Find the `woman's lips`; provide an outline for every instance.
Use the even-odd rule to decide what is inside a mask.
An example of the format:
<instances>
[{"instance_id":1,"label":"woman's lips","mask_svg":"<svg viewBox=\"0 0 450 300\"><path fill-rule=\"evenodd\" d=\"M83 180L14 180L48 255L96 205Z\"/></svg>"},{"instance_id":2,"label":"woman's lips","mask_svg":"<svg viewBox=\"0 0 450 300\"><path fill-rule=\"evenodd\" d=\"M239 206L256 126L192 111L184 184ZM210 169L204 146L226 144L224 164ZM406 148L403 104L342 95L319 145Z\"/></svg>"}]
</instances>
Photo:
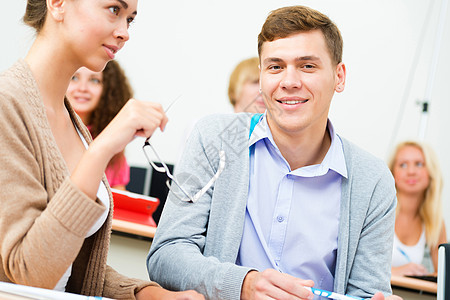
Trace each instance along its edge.
<instances>
[{"instance_id":1,"label":"woman's lips","mask_svg":"<svg viewBox=\"0 0 450 300\"><path fill-rule=\"evenodd\" d=\"M109 45L103 45L103 47L104 47L107 54L110 58L110 59L114 59L115 58L115 54L118 52L119 48L115 46Z\"/></svg>"},{"instance_id":2,"label":"woman's lips","mask_svg":"<svg viewBox=\"0 0 450 300\"><path fill-rule=\"evenodd\" d=\"M89 98L81 97L77 97L73 99L77 102L83 103L91 101L90 100Z\"/></svg>"}]
</instances>

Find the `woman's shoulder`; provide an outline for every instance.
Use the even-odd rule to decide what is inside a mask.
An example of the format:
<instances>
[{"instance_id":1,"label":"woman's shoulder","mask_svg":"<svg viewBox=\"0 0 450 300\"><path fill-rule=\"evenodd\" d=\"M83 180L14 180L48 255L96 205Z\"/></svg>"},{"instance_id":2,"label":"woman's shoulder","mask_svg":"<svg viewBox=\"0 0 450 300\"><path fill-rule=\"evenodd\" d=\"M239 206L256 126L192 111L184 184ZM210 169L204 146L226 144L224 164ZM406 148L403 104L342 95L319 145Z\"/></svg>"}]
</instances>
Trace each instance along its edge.
<instances>
[{"instance_id":1,"label":"woman's shoulder","mask_svg":"<svg viewBox=\"0 0 450 300\"><path fill-rule=\"evenodd\" d=\"M23 60L18 60L11 66L7 69L1 72L0 75L0 83L3 84L12 84L11 88L17 87L17 85L25 85L20 83L23 81L29 81L30 79L34 80L30 69L26 62Z\"/></svg>"},{"instance_id":2,"label":"woman's shoulder","mask_svg":"<svg viewBox=\"0 0 450 300\"><path fill-rule=\"evenodd\" d=\"M26 101L35 101L40 98L37 84L31 71L25 61L19 60L8 69L0 73L0 93L1 101L0 105L5 106L11 106L19 105Z\"/></svg>"},{"instance_id":3,"label":"woman's shoulder","mask_svg":"<svg viewBox=\"0 0 450 300\"><path fill-rule=\"evenodd\" d=\"M39 118L45 118L46 114L37 84L29 67L24 60L19 60L8 69L0 73L0 113L4 116L8 116L8 118L12 118L16 115L22 118L26 115L34 119Z\"/></svg>"}]
</instances>

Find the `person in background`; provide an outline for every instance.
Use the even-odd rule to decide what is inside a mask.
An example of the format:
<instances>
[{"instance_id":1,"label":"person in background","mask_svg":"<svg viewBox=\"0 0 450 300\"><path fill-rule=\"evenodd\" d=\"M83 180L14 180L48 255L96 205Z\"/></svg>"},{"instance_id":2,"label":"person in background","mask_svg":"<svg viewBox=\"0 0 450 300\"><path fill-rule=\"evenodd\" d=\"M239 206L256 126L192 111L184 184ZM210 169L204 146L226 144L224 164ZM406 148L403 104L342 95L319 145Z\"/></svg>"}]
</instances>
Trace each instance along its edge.
<instances>
[{"instance_id":1,"label":"person in background","mask_svg":"<svg viewBox=\"0 0 450 300\"><path fill-rule=\"evenodd\" d=\"M119 112L129 99L133 98L133 91L123 70L117 61L113 60L108 62L105 68L102 72L95 72L83 67L76 71L71 80L67 91L66 96L74 110L79 115L83 122L88 128L93 138L97 137ZM130 178L130 169L123 150L111 158L105 171L108 182L111 187L116 189L125 190Z\"/></svg>"},{"instance_id":2,"label":"person in background","mask_svg":"<svg viewBox=\"0 0 450 300\"><path fill-rule=\"evenodd\" d=\"M229 100L235 113L243 112L256 113L264 113L266 108L260 92L259 79L259 61L258 57L253 57L241 61L234 69L231 74L229 79L228 94ZM192 120L185 130L183 136L180 148L180 156L183 152L184 146L195 124L200 119L196 119Z\"/></svg>"},{"instance_id":3,"label":"person in background","mask_svg":"<svg viewBox=\"0 0 450 300\"><path fill-rule=\"evenodd\" d=\"M112 60L129 39L128 27L137 15L137 0L92 1L88 0L28 0L23 21L36 30L36 37L25 58L18 61L0 76L0 183L2 187L0 198L0 281L87 295L121 299L204 299L194 291L172 292L162 288L154 282L129 278L120 274L106 264L112 224L112 198L110 188L103 174L108 162L128 144L135 136L148 137L158 128L163 130L168 120L160 104L146 101L130 100L108 126L92 141L89 132L72 108L65 95L72 76L82 65L96 72L101 72L108 61Z\"/></svg>"},{"instance_id":4,"label":"person in background","mask_svg":"<svg viewBox=\"0 0 450 300\"><path fill-rule=\"evenodd\" d=\"M415 141L406 141L398 144L389 162L389 167L394 177L397 193L398 204L396 209L395 230L392 260L392 275L413 275L420 276L437 272L438 254L438 245L447 241L445 226L442 214L442 204L441 195L443 182L438 160L434 152L429 145Z\"/></svg>"},{"instance_id":5,"label":"person in background","mask_svg":"<svg viewBox=\"0 0 450 300\"><path fill-rule=\"evenodd\" d=\"M363 150L337 134L328 116L333 94L344 91L347 69L342 61L343 41L339 29L326 15L305 6L290 6L272 11L267 18L258 37L258 49L260 65L260 85L266 109L265 114L218 114L206 117L197 123L188 140L176 172L168 198L147 258L149 276L167 288L176 290L193 289L212 299L232 300L239 299L312 299L315 295L307 288L314 287L362 298L393 299L390 281L392 249L396 200L394 181L386 163Z\"/></svg>"},{"instance_id":6,"label":"person in background","mask_svg":"<svg viewBox=\"0 0 450 300\"><path fill-rule=\"evenodd\" d=\"M264 112L266 108L260 92L259 77L259 61L258 57L251 57L253 58L245 59L238 64L230 75L228 91L228 96L235 112L265 113Z\"/></svg>"}]
</instances>

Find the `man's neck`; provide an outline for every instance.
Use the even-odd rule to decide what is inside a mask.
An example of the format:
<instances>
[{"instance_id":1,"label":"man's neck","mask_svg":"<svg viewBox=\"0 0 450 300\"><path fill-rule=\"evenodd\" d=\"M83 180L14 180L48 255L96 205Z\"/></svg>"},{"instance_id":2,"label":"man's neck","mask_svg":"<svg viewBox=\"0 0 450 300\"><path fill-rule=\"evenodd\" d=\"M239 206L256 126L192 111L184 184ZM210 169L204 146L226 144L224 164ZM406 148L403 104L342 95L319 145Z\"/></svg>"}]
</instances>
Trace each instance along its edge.
<instances>
[{"instance_id":1,"label":"man's neck","mask_svg":"<svg viewBox=\"0 0 450 300\"><path fill-rule=\"evenodd\" d=\"M319 131L323 134L317 134L318 131L304 130L304 132L293 134L282 132L277 132L276 134L271 130L274 140L281 153L289 164L291 169L292 170L311 165L320 164L325 157L331 145L331 137L326 125Z\"/></svg>"}]
</instances>

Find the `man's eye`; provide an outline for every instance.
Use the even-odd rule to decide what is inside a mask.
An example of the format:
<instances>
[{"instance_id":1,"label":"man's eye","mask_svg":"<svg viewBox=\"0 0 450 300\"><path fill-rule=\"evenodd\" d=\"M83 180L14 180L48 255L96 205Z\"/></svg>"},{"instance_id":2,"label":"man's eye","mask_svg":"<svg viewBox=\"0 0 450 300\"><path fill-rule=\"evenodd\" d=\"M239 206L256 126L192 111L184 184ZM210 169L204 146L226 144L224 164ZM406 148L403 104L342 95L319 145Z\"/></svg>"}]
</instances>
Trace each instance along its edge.
<instances>
[{"instance_id":1,"label":"man's eye","mask_svg":"<svg viewBox=\"0 0 450 300\"><path fill-rule=\"evenodd\" d=\"M110 12L116 15L118 15L120 11L120 8L117 6L111 6L113 7L109 7Z\"/></svg>"}]
</instances>

